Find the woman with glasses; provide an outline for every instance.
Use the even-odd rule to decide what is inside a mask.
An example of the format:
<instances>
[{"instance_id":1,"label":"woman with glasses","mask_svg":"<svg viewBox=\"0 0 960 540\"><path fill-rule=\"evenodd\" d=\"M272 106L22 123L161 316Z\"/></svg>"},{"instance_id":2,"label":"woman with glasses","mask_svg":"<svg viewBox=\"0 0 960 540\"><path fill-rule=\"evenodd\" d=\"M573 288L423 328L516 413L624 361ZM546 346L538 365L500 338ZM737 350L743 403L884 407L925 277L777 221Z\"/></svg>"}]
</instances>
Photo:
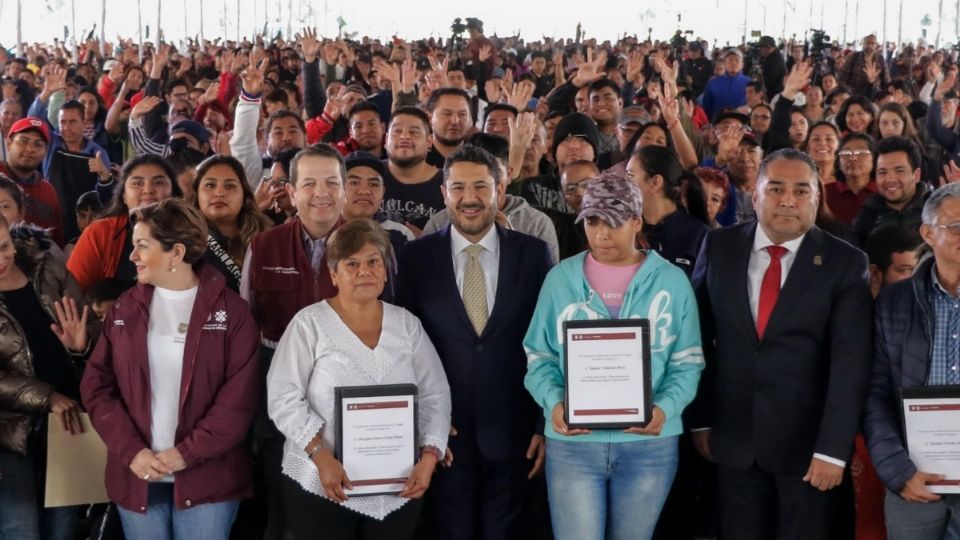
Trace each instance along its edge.
<instances>
[{"instance_id":1,"label":"woman with glasses","mask_svg":"<svg viewBox=\"0 0 960 540\"><path fill-rule=\"evenodd\" d=\"M841 140L837 154L840 169L837 173L837 181L826 186L825 191L826 201L835 218L850 226L867 198L878 190L873 179L873 160L874 140L868 135L861 133L850 133Z\"/></svg>"}]
</instances>

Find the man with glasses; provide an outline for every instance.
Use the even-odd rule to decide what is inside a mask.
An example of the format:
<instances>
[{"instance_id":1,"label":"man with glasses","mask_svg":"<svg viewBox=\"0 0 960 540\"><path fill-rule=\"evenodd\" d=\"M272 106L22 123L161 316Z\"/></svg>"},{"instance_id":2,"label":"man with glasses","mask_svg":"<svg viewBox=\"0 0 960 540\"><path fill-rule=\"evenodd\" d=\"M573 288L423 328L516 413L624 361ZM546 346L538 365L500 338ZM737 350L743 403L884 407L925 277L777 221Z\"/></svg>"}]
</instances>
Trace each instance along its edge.
<instances>
[{"instance_id":1,"label":"man with glasses","mask_svg":"<svg viewBox=\"0 0 960 540\"><path fill-rule=\"evenodd\" d=\"M887 490L884 507L886 525L889 537L915 540L942 539L951 523L954 530L960 527L960 496L932 494L927 484L945 479L937 470L921 470L911 458L904 437L899 389L907 387L938 386L960 387L960 356L955 338L960 332L960 256L960 184L948 184L934 191L923 204L920 234L934 255L921 264L911 278L889 286L878 298L875 317L878 338L874 343L873 368L863 421L863 429L870 455Z\"/></svg>"},{"instance_id":2,"label":"man with glasses","mask_svg":"<svg viewBox=\"0 0 960 540\"><path fill-rule=\"evenodd\" d=\"M853 225L855 235L862 246L873 230L885 225L893 225L914 233L920 228L923 205L930 193L930 188L925 182L921 182L921 153L917 145L911 140L900 137L891 137L880 140L876 149L874 172L878 191L867 199Z\"/></svg>"},{"instance_id":3,"label":"man with glasses","mask_svg":"<svg viewBox=\"0 0 960 540\"><path fill-rule=\"evenodd\" d=\"M25 221L41 227L52 229L53 239L63 246L64 238L62 224L62 206L55 188L47 181L42 178L39 168L45 156L50 137L49 129L43 120L35 117L27 117L16 122L11 126L6 142L8 153L6 161L0 163L0 174L6 175L17 183L25 194Z\"/></svg>"}]
</instances>

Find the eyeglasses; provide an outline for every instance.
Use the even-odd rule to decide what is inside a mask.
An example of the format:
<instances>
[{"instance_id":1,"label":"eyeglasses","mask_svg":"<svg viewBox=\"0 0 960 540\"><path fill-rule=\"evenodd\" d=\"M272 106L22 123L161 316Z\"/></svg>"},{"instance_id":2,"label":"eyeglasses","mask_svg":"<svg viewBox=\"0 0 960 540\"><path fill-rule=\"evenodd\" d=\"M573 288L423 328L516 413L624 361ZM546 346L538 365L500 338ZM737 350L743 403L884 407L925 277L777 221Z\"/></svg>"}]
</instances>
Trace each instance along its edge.
<instances>
[{"instance_id":1,"label":"eyeglasses","mask_svg":"<svg viewBox=\"0 0 960 540\"><path fill-rule=\"evenodd\" d=\"M46 148L47 144L44 140L38 139L34 139L23 137L14 137L13 141L21 145L26 147L31 146L37 149L41 149Z\"/></svg>"},{"instance_id":2,"label":"eyeglasses","mask_svg":"<svg viewBox=\"0 0 960 540\"><path fill-rule=\"evenodd\" d=\"M955 222L947 225L933 224L929 225L931 226L946 231L954 236L960 236L960 222Z\"/></svg>"},{"instance_id":3,"label":"eyeglasses","mask_svg":"<svg viewBox=\"0 0 960 540\"><path fill-rule=\"evenodd\" d=\"M585 179L581 181L567 184L564 188L564 192L571 195L576 193L585 191L589 179Z\"/></svg>"},{"instance_id":4,"label":"eyeglasses","mask_svg":"<svg viewBox=\"0 0 960 540\"><path fill-rule=\"evenodd\" d=\"M870 155L872 151L865 149L859 150L843 150L837 153L840 158L849 158L854 157L858 158Z\"/></svg>"}]
</instances>

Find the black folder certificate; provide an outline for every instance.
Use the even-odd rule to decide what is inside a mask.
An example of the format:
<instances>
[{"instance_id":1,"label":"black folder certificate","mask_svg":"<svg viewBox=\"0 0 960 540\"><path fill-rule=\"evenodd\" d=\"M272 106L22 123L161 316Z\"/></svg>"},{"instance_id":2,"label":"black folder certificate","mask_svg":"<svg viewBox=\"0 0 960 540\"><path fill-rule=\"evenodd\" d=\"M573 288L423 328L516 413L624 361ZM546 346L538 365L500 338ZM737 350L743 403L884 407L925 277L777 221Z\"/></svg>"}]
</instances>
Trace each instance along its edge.
<instances>
[{"instance_id":1,"label":"black folder certificate","mask_svg":"<svg viewBox=\"0 0 960 540\"><path fill-rule=\"evenodd\" d=\"M353 487L345 492L350 496L396 493L400 492L412 471L416 460L416 402L417 390L415 385L386 385L361 387L336 387L336 406L338 430L336 452Z\"/></svg>"},{"instance_id":2,"label":"black folder certificate","mask_svg":"<svg viewBox=\"0 0 960 540\"><path fill-rule=\"evenodd\" d=\"M564 341L565 413L567 424L572 428L603 429L620 429L636 426L645 426L651 418L650 345L650 328L648 319L628 320L568 321L563 323Z\"/></svg>"},{"instance_id":3,"label":"black folder certificate","mask_svg":"<svg viewBox=\"0 0 960 540\"><path fill-rule=\"evenodd\" d=\"M944 479L934 483L927 484L927 488L931 493L946 494L960 494L960 387L922 387L920 388L906 388L901 391L903 400L904 431L910 457L917 469L927 473L944 475Z\"/></svg>"}]
</instances>

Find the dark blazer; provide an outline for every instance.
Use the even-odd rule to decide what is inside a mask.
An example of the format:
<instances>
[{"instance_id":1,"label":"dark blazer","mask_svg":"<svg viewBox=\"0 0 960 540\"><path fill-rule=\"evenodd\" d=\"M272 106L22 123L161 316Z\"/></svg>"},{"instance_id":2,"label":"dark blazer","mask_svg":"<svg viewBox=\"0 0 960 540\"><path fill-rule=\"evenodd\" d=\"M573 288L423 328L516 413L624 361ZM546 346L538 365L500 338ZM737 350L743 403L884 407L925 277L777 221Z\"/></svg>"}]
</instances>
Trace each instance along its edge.
<instances>
[{"instance_id":1,"label":"dark blazer","mask_svg":"<svg viewBox=\"0 0 960 540\"><path fill-rule=\"evenodd\" d=\"M931 366L935 314L930 302L930 292L933 286L932 273L935 262L932 256L917 268L912 278L894 284L886 288L877 299L875 323L874 363L863 423L863 430L873 463L880 478L889 489L898 494L917 470L910 458L902 432L902 421L899 392L901 388L926 386Z\"/></svg>"},{"instance_id":2,"label":"dark blazer","mask_svg":"<svg viewBox=\"0 0 960 540\"><path fill-rule=\"evenodd\" d=\"M872 327L872 302L868 282L868 261L864 253L814 226L806 235L799 248L762 339L758 339L748 297L748 265L757 223L753 222L707 233L692 279L698 300L707 364L694 408L692 428L710 427L713 456L720 464L743 469L755 463L770 473L804 475L815 452L848 462L865 400L870 368Z\"/></svg>"},{"instance_id":3,"label":"dark blazer","mask_svg":"<svg viewBox=\"0 0 960 540\"><path fill-rule=\"evenodd\" d=\"M449 227L406 244L399 258L397 304L409 310L419 318L443 362L452 394L452 424L460 434L450 440L456 456L457 442L474 438L483 456L489 459L517 459L523 456L536 429L540 416L538 408L523 385L527 362L522 342L533 314L541 286L552 263L546 243L536 238L497 227L500 245L499 273L493 310L481 336L477 335L467 316L456 282Z\"/></svg>"}]
</instances>

